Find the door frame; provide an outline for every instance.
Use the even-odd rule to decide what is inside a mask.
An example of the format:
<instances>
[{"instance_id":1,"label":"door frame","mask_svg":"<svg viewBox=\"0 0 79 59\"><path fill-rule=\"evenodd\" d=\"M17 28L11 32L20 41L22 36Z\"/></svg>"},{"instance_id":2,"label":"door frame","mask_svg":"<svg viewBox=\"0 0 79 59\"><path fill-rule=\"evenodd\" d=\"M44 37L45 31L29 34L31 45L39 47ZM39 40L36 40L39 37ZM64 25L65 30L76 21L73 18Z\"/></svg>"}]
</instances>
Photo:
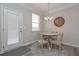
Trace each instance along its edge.
<instances>
[{"instance_id":1,"label":"door frame","mask_svg":"<svg viewBox=\"0 0 79 59\"><path fill-rule=\"evenodd\" d=\"M23 45L23 14L22 12L18 12L17 10L12 9L8 7L7 8L1 5L1 45L2 43L1 48L2 53L3 52L7 50L15 49L15 48ZM17 47L17 44L12 45L14 46L10 46L6 48L5 49L5 44L4 33L5 35L4 30L5 32L4 25L4 9L10 10L15 12L19 13L20 18L20 22L18 23L22 22L21 23L19 26L19 30L21 26L21 30L22 32L20 34L21 36L21 40L20 38L21 41L19 45ZM20 33L20 30L19 31Z\"/></svg>"}]
</instances>

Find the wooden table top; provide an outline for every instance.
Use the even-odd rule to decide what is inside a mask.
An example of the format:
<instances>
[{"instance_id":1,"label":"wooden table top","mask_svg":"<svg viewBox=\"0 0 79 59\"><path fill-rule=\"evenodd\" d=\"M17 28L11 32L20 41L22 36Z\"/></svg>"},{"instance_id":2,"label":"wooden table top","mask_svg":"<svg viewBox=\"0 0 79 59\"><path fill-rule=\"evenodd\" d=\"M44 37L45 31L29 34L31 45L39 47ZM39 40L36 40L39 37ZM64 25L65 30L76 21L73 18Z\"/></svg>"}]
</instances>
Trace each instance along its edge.
<instances>
[{"instance_id":1,"label":"wooden table top","mask_svg":"<svg viewBox=\"0 0 79 59\"><path fill-rule=\"evenodd\" d=\"M58 35L58 33L39 33L42 35Z\"/></svg>"}]
</instances>

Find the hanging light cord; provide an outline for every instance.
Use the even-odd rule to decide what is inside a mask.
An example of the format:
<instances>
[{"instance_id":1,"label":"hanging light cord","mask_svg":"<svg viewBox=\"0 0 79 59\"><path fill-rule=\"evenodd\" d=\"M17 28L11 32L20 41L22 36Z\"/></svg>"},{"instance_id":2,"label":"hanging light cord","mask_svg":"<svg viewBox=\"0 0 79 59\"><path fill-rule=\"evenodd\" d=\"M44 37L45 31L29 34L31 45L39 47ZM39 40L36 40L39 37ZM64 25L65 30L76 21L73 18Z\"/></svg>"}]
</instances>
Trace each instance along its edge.
<instances>
[{"instance_id":1,"label":"hanging light cord","mask_svg":"<svg viewBox=\"0 0 79 59\"><path fill-rule=\"evenodd\" d=\"M49 19L49 2L48 4L48 21Z\"/></svg>"},{"instance_id":2,"label":"hanging light cord","mask_svg":"<svg viewBox=\"0 0 79 59\"><path fill-rule=\"evenodd\" d=\"M48 4L48 17L49 15L49 2Z\"/></svg>"},{"instance_id":3,"label":"hanging light cord","mask_svg":"<svg viewBox=\"0 0 79 59\"><path fill-rule=\"evenodd\" d=\"M48 10L47 14L48 14L46 18L45 16L45 20L50 21L54 18L52 17L50 17L50 3L46 4L48 5L48 9L47 12Z\"/></svg>"}]
</instances>

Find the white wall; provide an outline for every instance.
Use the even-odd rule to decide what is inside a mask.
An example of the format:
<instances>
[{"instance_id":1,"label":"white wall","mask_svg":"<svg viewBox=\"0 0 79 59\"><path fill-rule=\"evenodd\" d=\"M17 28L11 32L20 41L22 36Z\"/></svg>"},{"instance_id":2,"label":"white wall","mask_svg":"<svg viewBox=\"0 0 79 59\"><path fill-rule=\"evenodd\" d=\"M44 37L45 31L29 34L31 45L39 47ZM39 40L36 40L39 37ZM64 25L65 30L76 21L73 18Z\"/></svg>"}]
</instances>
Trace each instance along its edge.
<instances>
[{"instance_id":1,"label":"white wall","mask_svg":"<svg viewBox=\"0 0 79 59\"><path fill-rule=\"evenodd\" d=\"M26 44L34 41L38 39L39 39L39 32L33 32L32 29L32 12L36 13L40 15L40 20L41 18L40 22L41 22L41 21L43 18L43 16L37 12L33 11L23 7L24 6L22 6L18 4L2 4L4 7L9 9L14 10L18 12L22 12L23 14L23 44ZM40 24L41 24L42 23L40 23ZM41 26L40 25L40 27L41 27Z\"/></svg>"},{"instance_id":2,"label":"white wall","mask_svg":"<svg viewBox=\"0 0 79 59\"><path fill-rule=\"evenodd\" d=\"M0 52L1 50L1 24L0 26ZM1 12L1 3L0 5L0 14ZM1 13L0 15L0 20L1 18ZM1 23L1 19L0 21Z\"/></svg>"},{"instance_id":3,"label":"white wall","mask_svg":"<svg viewBox=\"0 0 79 59\"><path fill-rule=\"evenodd\" d=\"M58 16L60 16L64 17L65 21L65 24L61 27L57 27L52 23L46 22L45 20L44 25L43 31L47 32L53 30L51 29L55 29L55 28L60 30L64 32L64 38L63 42L69 45L73 45L74 46L79 47L79 5L66 9L53 13L52 14L51 16L55 17L54 18Z\"/></svg>"},{"instance_id":4,"label":"white wall","mask_svg":"<svg viewBox=\"0 0 79 59\"><path fill-rule=\"evenodd\" d=\"M30 12L26 11L24 14L24 42L29 42L33 40L38 40L39 36L39 32L38 31L34 32L32 30L32 12ZM41 19L40 17L41 21L40 19L40 29L41 27L42 22L41 24L42 20L43 17L41 15Z\"/></svg>"}]
</instances>

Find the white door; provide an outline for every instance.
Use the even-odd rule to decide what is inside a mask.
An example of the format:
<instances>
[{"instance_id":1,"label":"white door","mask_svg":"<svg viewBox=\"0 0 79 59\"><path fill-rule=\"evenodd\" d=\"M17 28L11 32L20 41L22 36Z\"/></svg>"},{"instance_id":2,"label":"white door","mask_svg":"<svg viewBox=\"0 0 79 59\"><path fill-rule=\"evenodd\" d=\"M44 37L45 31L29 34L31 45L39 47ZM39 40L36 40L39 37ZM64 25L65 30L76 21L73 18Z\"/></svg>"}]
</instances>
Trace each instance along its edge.
<instances>
[{"instance_id":1,"label":"white door","mask_svg":"<svg viewBox=\"0 0 79 59\"><path fill-rule=\"evenodd\" d=\"M3 28L3 34L4 32L3 37L4 37L3 40L4 38L3 42L4 50L7 50L12 49L16 47L18 47L22 45L22 14L20 12L12 11L14 10L5 9L4 7L3 12L3 25L4 23Z\"/></svg>"}]
</instances>

